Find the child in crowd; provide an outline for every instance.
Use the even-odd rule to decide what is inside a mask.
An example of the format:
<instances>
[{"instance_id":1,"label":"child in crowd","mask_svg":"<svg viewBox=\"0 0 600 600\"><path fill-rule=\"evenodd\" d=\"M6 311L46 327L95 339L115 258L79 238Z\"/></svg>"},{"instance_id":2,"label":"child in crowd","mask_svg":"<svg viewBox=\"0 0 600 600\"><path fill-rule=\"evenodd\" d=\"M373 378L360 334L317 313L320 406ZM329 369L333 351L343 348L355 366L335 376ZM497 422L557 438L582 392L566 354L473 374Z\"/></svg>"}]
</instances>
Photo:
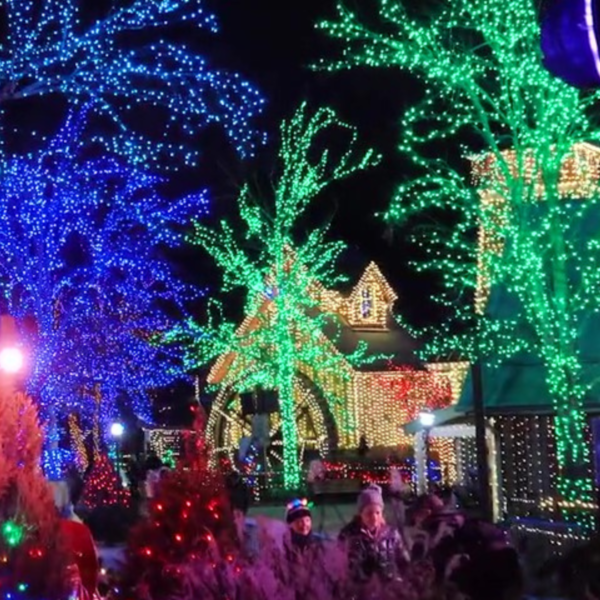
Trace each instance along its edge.
<instances>
[{"instance_id":1,"label":"child in crowd","mask_svg":"<svg viewBox=\"0 0 600 600\"><path fill-rule=\"evenodd\" d=\"M359 582L366 582L375 577L383 581L398 580L409 559L407 550L398 531L388 526L383 516L384 506L381 488L375 485L371 485L360 493L357 506L358 514L340 533L340 540L347 545L350 572L355 580Z\"/></svg>"}]
</instances>

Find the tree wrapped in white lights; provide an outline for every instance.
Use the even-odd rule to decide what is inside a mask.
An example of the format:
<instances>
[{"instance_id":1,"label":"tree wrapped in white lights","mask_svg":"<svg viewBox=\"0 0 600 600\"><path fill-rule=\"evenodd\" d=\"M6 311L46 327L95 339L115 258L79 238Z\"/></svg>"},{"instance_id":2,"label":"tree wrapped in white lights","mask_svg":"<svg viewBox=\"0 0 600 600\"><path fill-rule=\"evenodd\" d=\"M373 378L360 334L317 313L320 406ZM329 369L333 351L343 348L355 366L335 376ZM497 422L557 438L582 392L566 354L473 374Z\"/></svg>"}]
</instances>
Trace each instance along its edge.
<instances>
[{"instance_id":1,"label":"tree wrapped in white lights","mask_svg":"<svg viewBox=\"0 0 600 600\"><path fill-rule=\"evenodd\" d=\"M228 221L215 228L197 222L190 242L204 248L212 257L223 273L223 292L239 289L244 291L246 320L240 329L212 310L206 323L192 322L173 332L173 339L186 339L190 344L188 366L192 368L207 364L224 355L236 355L228 376L239 392L258 388L278 390L282 425L284 469L284 484L287 489L297 489L300 483L300 467L298 457L298 437L294 407L295 381L300 370L309 369L319 377L326 373L342 373L342 361L356 362L364 360L364 348L360 345L351 356L341 356L324 337L323 331L330 319L323 298L324 284L334 284L342 279L335 271L335 263L343 247L342 243L327 241L327 227L320 227L303 234L298 225L310 204L326 186L374 164L379 160L371 149L363 153L356 148L357 136L354 129L339 119L331 109L320 109L311 115L303 104L291 119L282 123L278 170L273 187L273 198L255 199L248 186L242 189L238 198L238 205L245 232L242 237ZM350 139L337 157L319 145L323 137L336 128L349 135Z\"/></svg>"},{"instance_id":2,"label":"tree wrapped in white lights","mask_svg":"<svg viewBox=\"0 0 600 600\"><path fill-rule=\"evenodd\" d=\"M431 225L425 228L429 258L418 266L441 274L445 288L440 298L453 314L429 351L458 350L472 358L495 356L499 362L524 351L543 361L548 389L554 403L560 493L566 501L590 501L593 485L588 473L590 454L584 438L584 399L593 383L583 373L581 338L587 319L600 309L600 239L596 226L599 206L598 183L600 172L597 150L584 143L597 141L600 133L589 113L598 95L581 93L550 75L543 67L537 11L532 0L447 0L427 15L412 13L399 0L379 0L379 25L367 25L358 14L338 5L338 20L320 25L331 35L345 42L344 58L326 68L338 69L361 65L399 68L416 76L424 85L423 99L403 115L401 149L416 165L419 175L400 186L387 214L388 221L398 224L423 214ZM484 312L489 294L500 291L515 307L503 317ZM456 322L472 326L479 334L456 335ZM448 226L438 227L440 210L453 216L443 220ZM468 176L469 161L475 177Z\"/></svg>"}]
</instances>

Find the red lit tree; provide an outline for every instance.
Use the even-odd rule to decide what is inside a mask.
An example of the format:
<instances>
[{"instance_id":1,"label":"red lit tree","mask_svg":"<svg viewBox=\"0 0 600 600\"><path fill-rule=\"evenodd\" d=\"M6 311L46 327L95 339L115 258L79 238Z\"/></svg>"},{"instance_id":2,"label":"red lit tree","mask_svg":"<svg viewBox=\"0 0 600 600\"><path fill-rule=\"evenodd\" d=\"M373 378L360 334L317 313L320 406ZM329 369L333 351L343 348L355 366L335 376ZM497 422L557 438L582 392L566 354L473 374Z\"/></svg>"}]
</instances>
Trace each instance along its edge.
<instances>
[{"instance_id":1,"label":"red lit tree","mask_svg":"<svg viewBox=\"0 0 600 600\"><path fill-rule=\"evenodd\" d=\"M153 597L165 597L177 590L183 567L196 559L208 558L212 563L217 557L233 559L236 535L228 498L222 478L218 472L209 468L204 437L205 415L199 407L196 411L194 430L188 437L184 454L174 470L167 471L160 481L154 498L148 509L149 517L133 531L128 544L126 578L122 588L142 596L144 588L151 589Z\"/></svg>"},{"instance_id":2,"label":"red lit tree","mask_svg":"<svg viewBox=\"0 0 600 600\"><path fill-rule=\"evenodd\" d=\"M97 395L97 408L92 431L93 449L93 464L83 490L83 502L86 507L93 508L118 505L129 505L130 493L123 485L117 472L106 452L102 448L103 444L100 433L100 416L101 398Z\"/></svg>"},{"instance_id":3,"label":"red lit tree","mask_svg":"<svg viewBox=\"0 0 600 600\"><path fill-rule=\"evenodd\" d=\"M40 463L43 437L36 408L28 396L0 388L0 588L4 598L24 596L49 600L67 597L69 590L68 566L69 560L58 531L59 520L50 488L42 473Z\"/></svg>"},{"instance_id":4,"label":"red lit tree","mask_svg":"<svg viewBox=\"0 0 600 600\"><path fill-rule=\"evenodd\" d=\"M91 508L115 505L128 505L130 500L130 492L123 486L114 466L106 453L102 452L97 455L94 459L94 464L86 481L83 493L83 502L86 507Z\"/></svg>"}]
</instances>

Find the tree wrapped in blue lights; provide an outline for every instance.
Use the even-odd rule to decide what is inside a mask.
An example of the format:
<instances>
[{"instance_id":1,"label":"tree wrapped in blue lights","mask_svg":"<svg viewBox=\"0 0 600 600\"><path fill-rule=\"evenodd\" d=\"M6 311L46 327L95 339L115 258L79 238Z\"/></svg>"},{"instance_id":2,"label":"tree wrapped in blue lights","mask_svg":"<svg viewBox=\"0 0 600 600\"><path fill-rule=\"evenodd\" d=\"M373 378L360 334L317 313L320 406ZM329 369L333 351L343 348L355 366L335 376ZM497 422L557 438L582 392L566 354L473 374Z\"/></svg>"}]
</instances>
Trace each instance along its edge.
<instances>
[{"instance_id":1,"label":"tree wrapped in blue lights","mask_svg":"<svg viewBox=\"0 0 600 600\"><path fill-rule=\"evenodd\" d=\"M68 100L90 103L102 124L102 134L91 128L89 133L112 153L125 155L141 164L167 165L172 157L193 162L198 154L189 142L199 129L209 124L220 124L241 154L251 154L262 137L247 122L262 111L263 100L255 88L239 75L211 67L205 58L183 44L164 39L170 28L184 26L213 33L217 31L216 17L205 10L202 0L135 0L120 8L114 8L101 18L91 21L78 0L9 0L3 4L6 33L0 56L0 108L9 101L48 95L64 95ZM152 109L155 130L152 134L133 125L136 113L140 110Z\"/></svg>"},{"instance_id":2,"label":"tree wrapped in blue lights","mask_svg":"<svg viewBox=\"0 0 600 600\"><path fill-rule=\"evenodd\" d=\"M89 422L97 406L98 394L102 399L102 417L105 421L114 416L118 400L125 400L139 417L149 418L148 390L169 384L179 372L176 351L158 344L163 331L170 329L185 310L184 304L195 292L174 276L164 251L182 241L175 226L201 216L207 211L207 198L203 192L172 200L161 194L161 179L111 156L92 157L81 151L78 143L88 114L71 115L61 131L44 150L34 155L6 159L0 179L0 285L10 313L20 320L31 359L29 389L41 402L44 421L78 411Z\"/></svg>"},{"instance_id":3,"label":"tree wrapped in blue lights","mask_svg":"<svg viewBox=\"0 0 600 600\"><path fill-rule=\"evenodd\" d=\"M332 351L331 342L323 335L334 319L327 311L325 285L334 285L344 278L336 271L336 262L344 247L343 243L327 241L327 227L318 227L304 234L300 232L299 221L320 192L332 183L376 164L379 159L372 149L362 152L357 147L357 134L354 128L339 119L333 110L322 108L311 114L304 103L290 119L282 122L278 168L273 187L273 197L257 198L248 186L243 187L238 197L238 206L244 229L242 236L232 224L224 221L216 228L196 222L190 241L206 250L222 271L224 293L237 289L245 294L245 322L240 328L222 318L218 304L213 302L206 323L189 321L186 326L175 329L170 339L189 342L187 365L192 368L208 364L222 356L233 356L226 383L241 392L258 389L277 390L281 417L283 442L284 484L288 490L298 489L300 482L299 448L295 409L298 374L307 372L320 388L328 376L343 378L348 372L346 365L364 362L366 348L360 343L352 354L344 356ZM334 131L348 135L337 154L322 145ZM340 402L331 392L325 392L328 402Z\"/></svg>"}]
</instances>

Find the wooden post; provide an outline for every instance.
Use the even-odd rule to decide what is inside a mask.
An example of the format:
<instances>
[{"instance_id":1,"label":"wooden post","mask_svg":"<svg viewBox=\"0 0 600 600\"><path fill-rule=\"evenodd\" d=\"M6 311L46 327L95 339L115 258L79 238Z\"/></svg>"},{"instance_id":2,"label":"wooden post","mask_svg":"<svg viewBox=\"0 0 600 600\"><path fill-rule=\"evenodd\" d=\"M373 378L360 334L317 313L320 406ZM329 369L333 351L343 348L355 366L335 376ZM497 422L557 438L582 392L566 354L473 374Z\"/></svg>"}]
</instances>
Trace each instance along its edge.
<instances>
[{"instance_id":1,"label":"wooden post","mask_svg":"<svg viewBox=\"0 0 600 600\"><path fill-rule=\"evenodd\" d=\"M488 453L486 435L486 429L485 408L483 392L483 376L481 363L477 361L472 364L471 370L476 441L478 480L482 517L490 522L493 518L492 501L491 497Z\"/></svg>"}]
</instances>

